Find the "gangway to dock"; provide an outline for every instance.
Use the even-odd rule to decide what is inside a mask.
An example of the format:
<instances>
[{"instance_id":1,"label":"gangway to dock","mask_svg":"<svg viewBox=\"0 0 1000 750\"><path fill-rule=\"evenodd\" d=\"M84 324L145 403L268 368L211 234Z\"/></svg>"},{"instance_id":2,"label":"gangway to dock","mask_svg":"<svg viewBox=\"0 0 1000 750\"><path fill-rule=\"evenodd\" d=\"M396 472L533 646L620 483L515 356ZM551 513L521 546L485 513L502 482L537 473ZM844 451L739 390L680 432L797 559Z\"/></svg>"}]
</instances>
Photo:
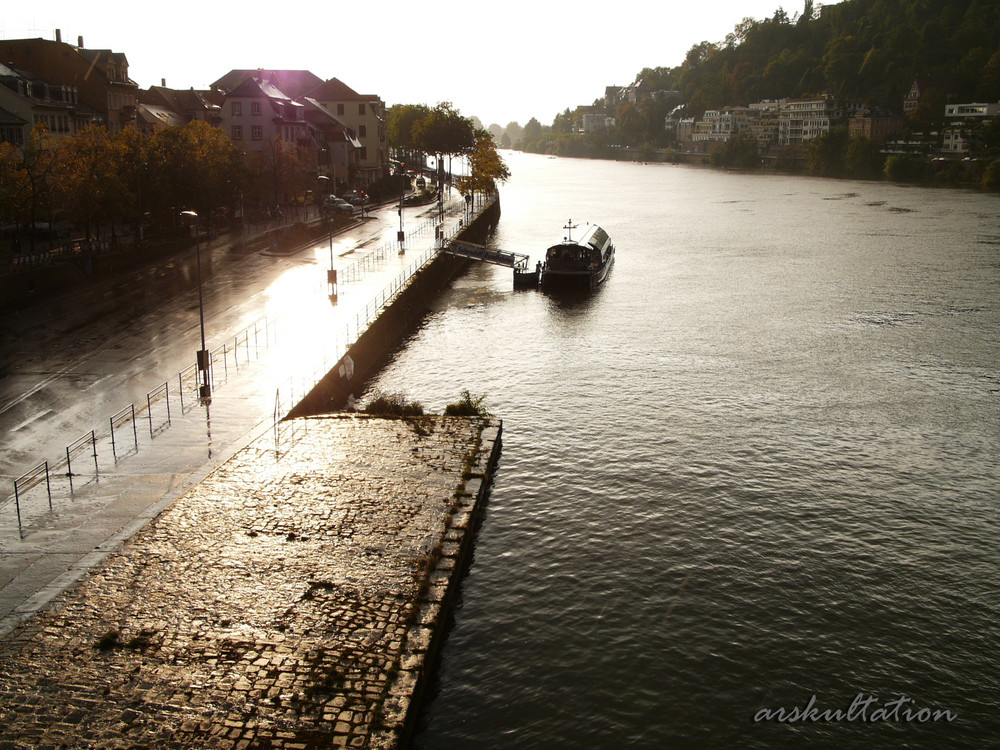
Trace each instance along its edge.
<instances>
[{"instance_id":1,"label":"gangway to dock","mask_svg":"<svg viewBox=\"0 0 1000 750\"><path fill-rule=\"evenodd\" d=\"M540 275L540 269L528 270L529 255L492 249L482 245L458 240L454 240L443 246L442 251L454 255L493 264L512 268L514 272L514 282L515 288L533 288L538 286Z\"/></svg>"},{"instance_id":2,"label":"gangway to dock","mask_svg":"<svg viewBox=\"0 0 1000 750\"><path fill-rule=\"evenodd\" d=\"M515 269L527 270L529 257L528 255L491 249L482 245L458 240L454 240L443 248L444 252L459 256L482 261Z\"/></svg>"}]
</instances>

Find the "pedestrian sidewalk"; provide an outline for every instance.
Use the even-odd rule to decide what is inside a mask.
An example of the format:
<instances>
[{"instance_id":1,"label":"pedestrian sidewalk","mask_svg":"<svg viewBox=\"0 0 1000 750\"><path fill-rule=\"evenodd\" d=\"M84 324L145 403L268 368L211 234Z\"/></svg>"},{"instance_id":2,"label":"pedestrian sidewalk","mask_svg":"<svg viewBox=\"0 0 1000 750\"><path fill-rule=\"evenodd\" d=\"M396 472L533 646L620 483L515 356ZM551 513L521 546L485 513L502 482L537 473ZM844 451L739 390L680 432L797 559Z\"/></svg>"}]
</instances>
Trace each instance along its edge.
<instances>
[{"instance_id":1,"label":"pedestrian sidewalk","mask_svg":"<svg viewBox=\"0 0 1000 750\"><path fill-rule=\"evenodd\" d=\"M0 638L11 631L21 622L46 606L59 591L75 582L88 569L224 460L259 435L273 429L275 422L333 366L351 339L378 309L368 301L378 297L378 289L395 283L402 260L393 252L392 260L365 271L366 281L353 283L336 308L331 307L322 287L314 290L316 308L301 311L310 316L310 325L292 319L281 336L283 346L256 355L249 366L227 372L225 381L214 388L211 406L200 405L188 394L188 407L180 411L175 400L169 428L139 429L134 448L107 464L112 449L108 444L98 446L103 459L100 471L95 474L85 455L75 464L72 485L60 476L51 510L45 500L45 485L36 488L23 509L25 530L21 531L12 501L0 507ZM432 233L418 226L409 248L434 245ZM322 343L310 331L322 331ZM134 423L127 429L130 442Z\"/></svg>"}]
</instances>

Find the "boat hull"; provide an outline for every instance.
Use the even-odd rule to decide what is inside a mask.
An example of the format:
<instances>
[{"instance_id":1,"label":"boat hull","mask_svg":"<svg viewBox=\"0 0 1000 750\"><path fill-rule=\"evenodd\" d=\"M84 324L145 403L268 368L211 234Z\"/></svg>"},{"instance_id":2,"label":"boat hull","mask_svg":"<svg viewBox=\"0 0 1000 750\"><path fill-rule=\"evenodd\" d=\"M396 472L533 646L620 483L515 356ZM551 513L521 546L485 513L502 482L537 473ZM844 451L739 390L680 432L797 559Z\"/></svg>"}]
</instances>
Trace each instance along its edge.
<instances>
[{"instance_id":1,"label":"boat hull","mask_svg":"<svg viewBox=\"0 0 1000 750\"><path fill-rule=\"evenodd\" d=\"M570 290L592 290L604 282L607 277L614 260L615 249L607 232L597 225L589 224L584 228L581 239L573 241L569 235L560 243L551 246L546 250L545 262L541 269L541 287L543 291ZM570 232L577 227L570 220L564 228Z\"/></svg>"},{"instance_id":2,"label":"boat hull","mask_svg":"<svg viewBox=\"0 0 1000 750\"><path fill-rule=\"evenodd\" d=\"M614 256L613 251L603 263L595 269L544 269L541 274L541 287L543 291L586 291L593 290L605 281L614 262Z\"/></svg>"}]
</instances>

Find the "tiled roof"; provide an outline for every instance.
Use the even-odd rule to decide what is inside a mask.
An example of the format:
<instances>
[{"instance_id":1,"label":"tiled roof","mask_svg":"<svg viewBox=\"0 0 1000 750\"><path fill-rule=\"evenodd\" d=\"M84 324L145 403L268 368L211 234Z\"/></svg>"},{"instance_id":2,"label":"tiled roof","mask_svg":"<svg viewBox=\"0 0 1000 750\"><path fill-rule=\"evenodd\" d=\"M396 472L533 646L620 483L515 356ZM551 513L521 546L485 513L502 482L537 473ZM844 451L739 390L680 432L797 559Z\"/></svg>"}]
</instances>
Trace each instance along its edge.
<instances>
[{"instance_id":1,"label":"tiled roof","mask_svg":"<svg viewBox=\"0 0 1000 750\"><path fill-rule=\"evenodd\" d=\"M232 70L212 84L213 88L218 89L226 93L232 93L248 80L254 79L267 80L273 83L290 98L296 98L301 96L322 83L322 79L309 71L303 70L279 70L255 69L253 70Z\"/></svg>"},{"instance_id":2,"label":"tiled roof","mask_svg":"<svg viewBox=\"0 0 1000 750\"><path fill-rule=\"evenodd\" d=\"M372 97L359 94L337 78L331 78L308 93L312 97L319 100L334 101L368 101Z\"/></svg>"}]
</instances>

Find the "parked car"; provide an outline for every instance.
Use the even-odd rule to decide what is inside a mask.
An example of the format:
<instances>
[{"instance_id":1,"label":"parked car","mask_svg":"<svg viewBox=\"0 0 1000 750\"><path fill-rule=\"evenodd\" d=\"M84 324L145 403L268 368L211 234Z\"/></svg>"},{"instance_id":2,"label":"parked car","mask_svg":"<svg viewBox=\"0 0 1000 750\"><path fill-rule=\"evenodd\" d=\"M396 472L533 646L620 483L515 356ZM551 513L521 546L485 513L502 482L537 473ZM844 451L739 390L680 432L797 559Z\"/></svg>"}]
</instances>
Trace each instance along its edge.
<instances>
[{"instance_id":1,"label":"parked car","mask_svg":"<svg viewBox=\"0 0 1000 750\"><path fill-rule=\"evenodd\" d=\"M342 199L332 195L328 195L323 198L322 205L322 209L325 211L331 211L347 213L352 213L355 208Z\"/></svg>"},{"instance_id":2,"label":"parked car","mask_svg":"<svg viewBox=\"0 0 1000 750\"><path fill-rule=\"evenodd\" d=\"M328 206L335 211L341 213L353 214L355 210L355 207L343 199L335 198Z\"/></svg>"},{"instance_id":3,"label":"parked car","mask_svg":"<svg viewBox=\"0 0 1000 750\"><path fill-rule=\"evenodd\" d=\"M362 206L367 202L368 197L364 192L360 192L355 190L351 190L343 194L341 198L355 206Z\"/></svg>"}]
</instances>

